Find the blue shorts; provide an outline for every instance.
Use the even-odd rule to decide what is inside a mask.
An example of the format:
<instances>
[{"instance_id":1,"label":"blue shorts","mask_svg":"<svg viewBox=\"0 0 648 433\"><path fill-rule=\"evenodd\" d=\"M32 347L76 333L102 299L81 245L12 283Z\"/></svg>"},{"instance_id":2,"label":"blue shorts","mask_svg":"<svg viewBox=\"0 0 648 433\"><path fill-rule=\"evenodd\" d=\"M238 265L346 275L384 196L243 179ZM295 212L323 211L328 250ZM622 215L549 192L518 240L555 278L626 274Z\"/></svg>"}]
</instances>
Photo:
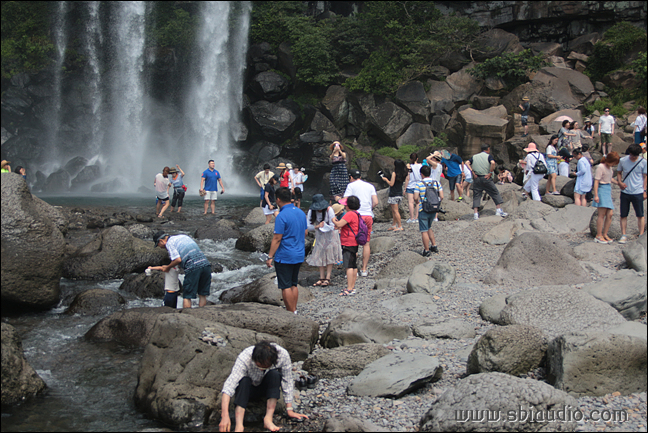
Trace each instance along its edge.
<instances>
[{"instance_id":1,"label":"blue shorts","mask_svg":"<svg viewBox=\"0 0 648 433\"><path fill-rule=\"evenodd\" d=\"M462 185L461 184L461 180L462 176L460 173L459 175L452 177L448 177L447 179L449 183L449 189L450 191L454 191L456 184Z\"/></svg>"},{"instance_id":2,"label":"blue shorts","mask_svg":"<svg viewBox=\"0 0 648 433\"><path fill-rule=\"evenodd\" d=\"M581 195L585 195L589 192L591 191L586 191L574 190L574 193Z\"/></svg>"},{"instance_id":3,"label":"blue shorts","mask_svg":"<svg viewBox=\"0 0 648 433\"><path fill-rule=\"evenodd\" d=\"M298 284L298 280L299 270L302 263L292 264L287 264L276 262L274 263L278 284L278 289L283 290L288 289L292 287L296 287Z\"/></svg>"},{"instance_id":4,"label":"blue shorts","mask_svg":"<svg viewBox=\"0 0 648 433\"><path fill-rule=\"evenodd\" d=\"M473 182L473 178L471 177L472 178L467 178L463 180L469 184L472 184Z\"/></svg>"},{"instance_id":5,"label":"blue shorts","mask_svg":"<svg viewBox=\"0 0 648 433\"><path fill-rule=\"evenodd\" d=\"M207 296L210 294L211 278L211 265L187 271L186 271L183 286L183 299L196 299L196 295Z\"/></svg>"},{"instance_id":6,"label":"blue shorts","mask_svg":"<svg viewBox=\"0 0 648 433\"><path fill-rule=\"evenodd\" d=\"M415 189L413 188L406 188L406 193L409 194L413 194L415 193Z\"/></svg>"},{"instance_id":7,"label":"blue shorts","mask_svg":"<svg viewBox=\"0 0 648 433\"><path fill-rule=\"evenodd\" d=\"M418 216L419 224L419 231L421 232L425 232L429 230L431 228L433 220L436 218L437 213L428 213L423 211L419 211L419 218Z\"/></svg>"},{"instance_id":8,"label":"blue shorts","mask_svg":"<svg viewBox=\"0 0 648 433\"><path fill-rule=\"evenodd\" d=\"M643 198L643 193L637 194L626 194L621 192L620 196L620 200L621 218L625 218L629 216L630 204L632 204L637 218L641 218L644 217Z\"/></svg>"}]
</instances>

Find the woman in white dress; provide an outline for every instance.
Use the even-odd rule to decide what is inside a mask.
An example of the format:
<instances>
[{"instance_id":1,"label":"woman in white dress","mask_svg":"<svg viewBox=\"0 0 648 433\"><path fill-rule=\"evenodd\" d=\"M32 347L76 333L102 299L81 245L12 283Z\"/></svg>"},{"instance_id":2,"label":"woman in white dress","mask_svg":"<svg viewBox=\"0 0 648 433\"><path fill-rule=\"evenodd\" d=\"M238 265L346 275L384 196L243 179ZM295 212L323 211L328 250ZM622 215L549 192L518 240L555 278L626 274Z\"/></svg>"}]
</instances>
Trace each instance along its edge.
<instances>
[{"instance_id":1,"label":"woman in white dress","mask_svg":"<svg viewBox=\"0 0 648 433\"><path fill-rule=\"evenodd\" d=\"M306 261L309 265L319 267L320 279L312 286L320 286L325 287L330 284L332 268L334 264L339 263L342 259L342 251L339 233L335 228L333 221L336 214L322 194L317 194L313 196L313 201L307 215L308 231L315 231L315 243L309 256Z\"/></svg>"}]
</instances>

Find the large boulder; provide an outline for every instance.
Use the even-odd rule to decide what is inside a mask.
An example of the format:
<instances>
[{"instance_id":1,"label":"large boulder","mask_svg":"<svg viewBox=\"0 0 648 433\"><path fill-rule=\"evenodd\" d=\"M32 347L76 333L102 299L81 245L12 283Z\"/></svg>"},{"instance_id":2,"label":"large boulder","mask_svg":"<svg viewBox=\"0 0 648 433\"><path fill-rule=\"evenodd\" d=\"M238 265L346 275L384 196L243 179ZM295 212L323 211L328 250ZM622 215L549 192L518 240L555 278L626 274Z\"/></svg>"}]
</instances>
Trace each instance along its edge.
<instances>
[{"instance_id":1,"label":"large boulder","mask_svg":"<svg viewBox=\"0 0 648 433\"><path fill-rule=\"evenodd\" d=\"M507 131L509 123L508 119L500 117L490 112L494 107L490 109L481 111L470 108L460 111L457 118L464 130L464 147L463 152L473 155L480 152L480 147L482 143L486 142L492 145L498 144L504 142L507 138Z\"/></svg>"},{"instance_id":2,"label":"large boulder","mask_svg":"<svg viewBox=\"0 0 648 433\"><path fill-rule=\"evenodd\" d=\"M485 60L498 56L504 53L519 53L524 49L521 45L518 36L498 28L495 28L482 33L476 41L477 45L472 54L475 61L482 62Z\"/></svg>"},{"instance_id":3,"label":"large boulder","mask_svg":"<svg viewBox=\"0 0 648 433\"><path fill-rule=\"evenodd\" d=\"M580 265L570 245L564 240L554 235L536 232L525 232L513 239L505 248L496 265L483 281L487 284L502 284L503 282L527 286L536 285L540 282L546 285L583 283L591 281L591 277Z\"/></svg>"},{"instance_id":4,"label":"large boulder","mask_svg":"<svg viewBox=\"0 0 648 433\"><path fill-rule=\"evenodd\" d=\"M124 276L124 280L118 290L131 293L140 298L163 298L165 294L164 290L165 286L165 276L166 274L161 271L151 271L151 275L149 276L143 273L128 274Z\"/></svg>"},{"instance_id":5,"label":"large boulder","mask_svg":"<svg viewBox=\"0 0 648 433\"><path fill-rule=\"evenodd\" d=\"M1 326L1 381L2 385L1 390L1 401L3 406L18 403L42 391L46 386L44 382L38 375L25 358L22 347L22 343L14 327L2 321Z\"/></svg>"},{"instance_id":6,"label":"large boulder","mask_svg":"<svg viewBox=\"0 0 648 433\"><path fill-rule=\"evenodd\" d=\"M647 343L645 338L603 332L590 332L562 335L550 343L548 353L548 381L557 388L576 396L601 396L618 391L623 395L646 392L647 388Z\"/></svg>"},{"instance_id":7,"label":"large boulder","mask_svg":"<svg viewBox=\"0 0 648 433\"><path fill-rule=\"evenodd\" d=\"M578 426L571 416L564 422L554 422L560 418L560 409L565 420L565 408L575 408L579 405L575 398L543 382L530 379L523 379L502 373L494 372L471 375L459 381L456 386L445 391L434 403L419 422L419 431L436 431L453 432L474 431L487 432L491 431L524 432L555 431L572 431ZM546 418L529 422L528 415L531 411L537 414L549 414ZM522 415L521 408L527 412Z\"/></svg>"},{"instance_id":8,"label":"large boulder","mask_svg":"<svg viewBox=\"0 0 648 433\"><path fill-rule=\"evenodd\" d=\"M407 282L407 291L410 293L417 293L432 294L449 289L454 284L456 277L456 270L449 264L433 261L429 261L416 266L413 270Z\"/></svg>"},{"instance_id":9,"label":"large boulder","mask_svg":"<svg viewBox=\"0 0 648 433\"><path fill-rule=\"evenodd\" d=\"M555 121L556 118L564 116L568 116L575 121L577 121L579 125L583 125L582 116L580 110L574 109L564 109L548 115L540 120L540 127L541 133L548 135L552 135L558 133L562 126L562 121Z\"/></svg>"},{"instance_id":10,"label":"large boulder","mask_svg":"<svg viewBox=\"0 0 648 433\"><path fill-rule=\"evenodd\" d=\"M405 295L387 299L381 302L381 306L391 311L393 316L404 322L410 322L414 318L422 318L431 316L435 316L438 309L436 305L433 297L423 293L410 293ZM393 291L394 284L391 288Z\"/></svg>"},{"instance_id":11,"label":"large boulder","mask_svg":"<svg viewBox=\"0 0 648 433\"><path fill-rule=\"evenodd\" d=\"M542 202L528 199L522 203L509 215L509 219L517 219L534 220L542 218L552 213L556 212L556 209Z\"/></svg>"},{"instance_id":12,"label":"large boulder","mask_svg":"<svg viewBox=\"0 0 648 433\"><path fill-rule=\"evenodd\" d=\"M531 221L532 227L540 231L559 234L566 233L580 233L584 232L588 229L592 214L595 213L595 208L590 207L578 206L572 204L568 204L556 212L552 212L541 218L535 219ZM547 195L544 197L562 197L569 200L566 196Z\"/></svg>"},{"instance_id":13,"label":"large boulder","mask_svg":"<svg viewBox=\"0 0 648 433\"><path fill-rule=\"evenodd\" d=\"M116 312L102 319L86 332L84 338L94 342L114 342L131 347L144 347L148 342L155 324L159 316L165 314L180 314L177 310L167 307L146 307L123 310Z\"/></svg>"},{"instance_id":14,"label":"large boulder","mask_svg":"<svg viewBox=\"0 0 648 433\"><path fill-rule=\"evenodd\" d=\"M636 240L636 241L628 243L622 250L623 256L629 267L639 272L648 272L647 263L647 257L646 253L647 249L647 234L645 233Z\"/></svg>"},{"instance_id":15,"label":"large boulder","mask_svg":"<svg viewBox=\"0 0 648 433\"><path fill-rule=\"evenodd\" d=\"M389 251L396 247L397 243L396 239L387 236L377 237L372 236L370 243L370 247L372 254L377 254Z\"/></svg>"},{"instance_id":16,"label":"large boulder","mask_svg":"<svg viewBox=\"0 0 648 433\"><path fill-rule=\"evenodd\" d=\"M573 94L568 82L545 74L543 80L532 80L531 82L520 85L502 98L502 102L510 113L515 111L523 97L528 95L534 113L538 113L541 118L564 109L571 109L579 107L581 103Z\"/></svg>"},{"instance_id":17,"label":"large boulder","mask_svg":"<svg viewBox=\"0 0 648 433\"><path fill-rule=\"evenodd\" d=\"M645 273L638 273L631 269L624 269L617 272L611 276L599 282L588 284L583 286L582 290L588 293L598 299L609 304L628 320L634 320L639 318L646 313L647 301L647 279Z\"/></svg>"},{"instance_id":18,"label":"large boulder","mask_svg":"<svg viewBox=\"0 0 648 433\"><path fill-rule=\"evenodd\" d=\"M263 209L260 207L256 207L250 211L243 221L247 225L263 225L265 222L265 217L263 213Z\"/></svg>"},{"instance_id":19,"label":"large boulder","mask_svg":"<svg viewBox=\"0 0 648 433\"><path fill-rule=\"evenodd\" d=\"M424 386L428 383L437 381L441 378L443 371L437 358L424 354L401 353L390 354L370 363L348 386L347 391L349 395L359 396L399 398L406 394Z\"/></svg>"},{"instance_id":20,"label":"large boulder","mask_svg":"<svg viewBox=\"0 0 648 433\"><path fill-rule=\"evenodd\" d=\"M142 356L134 398L136 406L154 419L180 428L197 427L208 423L213 412L220 413L221 390L239 353L246 348L264 340L275 342L283 346L281 339L273 336L211 322L184 314L160 315ZM205 330L221 337L224 344L214 345L201 339Z\"/></svg>"},{"instance_id":21,"label":"large boulder","mask_svg":"<svg viewBox=\"0 0 648 433\"><path fill-rule=\"evenodd\" d=\"M35 309L44 309L54 306L59 302L60 292L59 282L63 274L63 264L65 248L64 236L61 230L63 221L57 223L60 213L31 194L24 179L20 175L13 173L3 173L1 185L1 286L1 295L3 306L13 305Z\"/></svg>"},{"instance_id":22,"label":"large boulder","mask_svg":"<svg viewBox=\"0 0 648 433\"><path fill-rule=\"evenodd\" d=\"M126 302L124 298L118 293L114 291L106 289L90 289L78 294L66 311L66 314L95 315L102 314L109 310L123 307Z\"/></svg>"},{"instance_id":23,"label":"large boulder","mask_svg":"<svg viewBox=\"0 0 648 433\"><path fill-rule=\"evenodd\" d=\"M349 376L355 376L361 373L366 366L368 364L391 353L389 349L385 348L382 344L366 343L320 350L310 356L304 363L302 367L304 370L321 378L337 378Z\"/></svg>"},{"instance_id":24,"label":"large boulder","mask_svg":"<svg viewBox=\"0 0 648 433\"><path fill-rule=\"evenodd\" d=\"M408 128L405 133L396 140L396 146L399 148L405 145L413 145L419 148L426 148L432 144L434 137L432 130L429 124L416 123L412 123Z\"/></svg>"},{"instance_id":25,"label":"large boulder","mask_svg":"<svg viewBox=\"0 0 648 433\"><path fill-rule=\"evenodd\" d=\"M583 103L595 90L593 85L588 77L581 72L571 69L552 67L544 67L539 70L534 77L532 81L538 81L553 85L558 80L566 82L575 98L579 103Z\"/></svg>"},{"instance_id":26,"label":"large boulder","mask_svg":"<svg viewBox=\"0 0 648 433\"><path fill-rule=\"evenodd\" d=\"M477 78L470 74L469 70L474 67L474 63L472 63L467 65L460 70L450 75L446 79L446 83L449 85L453 92L452 97L453 102L458 103L464 103L470 101L471 97L479 93L483 86L483 82L481 79Z\"/></svg>"},{"instance_id":27,"label":"large boulder","mask_svg":"<svg viewBox=\"0 0 648 433\"><path fill-rule=\"evenodd\" d=\"M411 335L410 327L386 322L367 313L346 309L337 317L331 321L322 335L320 343L323 347L331 348L361 343L387 343L395 339L404 339Z\"/></svg>"},{"instance_id":28,"label":"large boulder","mask_svg":"<svg viewBox=\"0 0 648 433\"><path fill-rule=\"evenodd\" d=\"M253 252L257 251L268 252L270 249L272 238L274 234L274 224L264 224L244 234L238 238L235 244L235 248L239 250Z\"/></svg>"},{"instance_id":29,"label":"large boulder","mask_svg":"<svg viewBox=\"0 0 648 433\"><path fill-rule=\"evenodd\" d=\"M368 113L372 127L376 135L382 140L395 146L397 140L407 129L413 121L412 116L404 109L391 102L385 102L372 109Z\"/></svg>"},{"instance_id":30,"label":"large boulder","mask_svg":"<svg viewBox=\"0 0 648 433\"><path fill-rule=\"evenodd\" d=\"M429 80L427 82L429 89L426 94L430 102L431 107L431 111L437 115L441 115L443 113L449 114L454 110L455 106L453 99L453 90L446 81L441 81Z\"/></svg>"},{"instance_id":31,"label":"large boulder","mask_svg":"<svg viewBox=\"0 0 648 433\"><path fill-rule=\"evenodd\" d=\"M426 94L423 84L419 81L411 81L400 86L396 93L395 98L399 104L410 112L416 122L429 123L430 109L430 102Z\"/></svg>"},{"instance_id":32,"label":"large boulder","mask_svg":"<svg viewBox=\"0 0 648 433\"><path fill-rule=\"evenodd\" d=\"M544 331L548 338L552 339L560 335L575 332L600 332L625 322L625 318L611 306L582 291L566 286L541 286L519 292L506 298L507 304L501 312L500 317L501 323L505 325L517 324L534 326Z\"/></svg>"},{"instance_id":33,"label":"large boulder","mask_svg":"<svg viewBox=\"0 0 648 433\"><path fill-rule=\"evenodd\" d=\"M527 231L533 231L533 228L527 220L507 218L484 234L481 241L493 245L504 245L506 244L517 235Z\"/></svg>"},{"instance_id":34,"label":"large boulder","mask_svg":"<svg viewBox=\"0 0 648 433\"><path fill-rule=\"evenodd\" d=\"M242 233L238 230L238 226L234 221L222 219L214 223L202 225L195 231L194 236L195 239L211 239L215 241L219 241L234 238L238 239Z\"/></svg>"},{"instance_id":35,"label":"large boulder","mask_svg":"<svg viewBox=\"0 0 648 433\"><path fill-rule=\"evenodd\" d=\"M279 101L287 96L290 90L290 81L278 73L271 71L265 71L256 75L250 80L249 87L252 92L260 99L261 99L273 102Z\"/></svg>"},{"instance_id":36,"label":"large boulder","mask_svg":"<svg viewBox=\"0 0 648 433\"><path fill-rule=\"evenodd\" d=\"M157 266L168 262L168 253L164 250L155 247L154 243L134 237L126 228L119 226L114 226L104 230L72 256L66 259L63 265L63 274L66 278L77 279L98 280L120 278L129 273L141 272L149 266Z\"/></svg>"},{"instance_id":37,"label":"large boulder","mask_svg":"<svg viewBox=\"0 0 648 433\"><path fill-rule=\"evenodd\" d=\"M506 305L506 301L507 295L502 293L503 294L498 294L484 300L480 305L479 309L479 313L483 320L485 320L495 324L501 324L501 312Z\"/></svg>"},{"instance_id":38,"label":"large boulder","mask_svg":"<svg viewBox=\"0 0 648 433\"><path fill-rule=\"evenodd\" d=\"M441 206L445 214L438 214L439 221L455 221L459 219L464 216L473 214L472 205L472 200L459 202L446 199L448 200L443 200Z\"/></svg>"},{"instance_id":39,"label":"large boulder","mask_svg":"<svg viewBox=\"0 0 648 433\"><path fill-rule=\"evenodd\" d=\"M347 101L347 97L349 92L347 88L337 85L333 85L328 88L325 96L321 103L321 107L322 113L332 121L336 128L341 129L346 125L349 114L349 104Z\"/></svg>"},{"instance_id":40,"label":"large boulder","mask_svg":"<svg viewBox=\"0 0 648 433\"><path fill-rule=\"evenodd\" d=\"M415 252L411 251L404 251L391 259L387 265L380 271L376 277L379 279L409 278L415 266L427 262L427 259Z\"/></svg>"},{"instance_id":41,"label":"large boulder","mask_svg":"<svg viewBox=\"0 0 648 433\"><path fill-rule=\"evenodd\" d=\"M268 274L248 284L227 290L221 293L219 300L224 304L234 304L242 302L253 302L278 306L283 307L282 291L278 289L276 282L276 274ZM308 302L314 299L310 289L306 287L298 286L299 296L298 303Z\"/></svg>"},{"instance_id":42,"label":"large boulder","mask_svg":"<svg viewBox=\"0 0 648 433\"><path fill-rule=\"evenodd\" d=\"M367 419L363 420L346 415L342 415L339 417L332 417L327 419L322 430L325 432L386 432L391 430L383 429Z\"/></svg>"},{"instance_id":43,"label":"large boulder","mask_svg":"<svg viewBox=\"0 0 648 433\"><path fill-rule=\"evenodd\" d=\"M301 119L298 107L293 107L286 99L275 103L263 100L253 103L247 107L250 114L250 124L251 130L254 134L276 143L281 143L292 137L299 127Z\"/></svg>"},{"instance_id":44,"label":"large boulder","mask_svg":"<svg viewBox=\"0 0 648 433\"><path fill-rule=\"evenodd\" d=\"M212 322L218 322L226 325L253 330L257 332L274 335L282 339L285 343L284 347L290 354L293 361L305 360L313 349L319 337L319 327L318 323L300 315L296 315L279 307L253 303L241 303L233 305L216 305L186 310L182 310L182 314L188 314Z\"/></svg>"},{"instance_id":45,"label":"large boulder","mask_svg":"<svg viewBox=\"0 0 648 433\"><path fill-rule=\"evenodd\" d=\"M475 344L469 357L467 368L467 374L472 374L490 372L501 372L516 376L524 374L542 365L544 361L548 345L547 339L540 329L525 325L511 325L502 327L490 328Z\"/></svg>"},{"instance_id":46,"label":"large boulder","mask_svg":"<svg viewBox=\"0 0 648 433\"><path fill-rule=\"evenodd\" d=\"M446 339L470 339L475 337L476 333L473 325L461 320L455 319L447 319L431 323L424 321L420 322L413 326L413 334L418 337L428 340L439 338Z\"/></svg>"}]
</instances>

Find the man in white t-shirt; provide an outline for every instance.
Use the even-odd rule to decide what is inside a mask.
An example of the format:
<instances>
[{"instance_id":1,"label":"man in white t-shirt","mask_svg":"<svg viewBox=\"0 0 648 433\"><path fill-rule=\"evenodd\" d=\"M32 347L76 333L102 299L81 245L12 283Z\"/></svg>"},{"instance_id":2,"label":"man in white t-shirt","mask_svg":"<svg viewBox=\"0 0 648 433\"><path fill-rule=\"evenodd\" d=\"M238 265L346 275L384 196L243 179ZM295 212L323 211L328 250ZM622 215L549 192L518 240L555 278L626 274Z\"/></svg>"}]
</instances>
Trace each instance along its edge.
<instances>
[{"instance_id":1,"label":"man in white t-shirt","mask_svg":"<svg viewBox=\"0 0 648 433\"><path fill-rule=\"evenodd\" d=\"M295 166L289 181L291 191L294 202L295 208L296 206L299 210L303 191L304 173L300 171L299 167Z\"/></svg>"},{"instance_id":2,"label":"man in white t-shirt","mask_svg":"<svg viewBox=\"0 0 648 433\"><path fill-rule=\"evenodd\" d=\"M604 111L604 115L600 117L598 125L598 131L601 141L601 150L604 157L611 151L612 143L611 143L614 132L615 121L614 117L610 113L610 109L606 107Z\"/></svg>"},{"instance_id":3,"label":"man in white t-shirt","mask_svg":"<svg viewBox=\"0 0 648 433\"><path fill-rule=\"evenodd\" d=\"M363 266L359 276L368 277L367 267L370 255L370 240L374 216L373 209L378 203L377 193L374 186L366 182L361 180L361 175L359 169L350 169L349 174L350 180L343 197L354 196L359 197L360 203L360 207L358 211L368 228L368 233L367 242L363 247Z\"/></svg>"}]
</instances>

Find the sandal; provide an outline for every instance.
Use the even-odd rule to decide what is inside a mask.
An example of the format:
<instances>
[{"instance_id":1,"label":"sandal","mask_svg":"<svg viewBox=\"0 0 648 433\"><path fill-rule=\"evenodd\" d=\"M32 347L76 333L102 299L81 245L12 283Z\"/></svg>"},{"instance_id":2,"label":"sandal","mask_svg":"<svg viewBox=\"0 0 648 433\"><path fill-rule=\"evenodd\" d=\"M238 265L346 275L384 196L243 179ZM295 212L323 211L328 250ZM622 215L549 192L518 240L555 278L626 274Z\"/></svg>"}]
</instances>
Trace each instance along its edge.
<instances>
[{"instance_id":1,"label":"sandal","mask_svg":"<svg viewBox=\"0 0 648 433\"><path fill-rule=\"evenodd\" d=\"M320 286L322 286L324 281L325 281L324 279L319 279L315 284L314 282L313 287Z\"/></svg>"},{"instance_id":2,"label":"sandal","mask_svg":"<svg viewBox=\"0 0 648 433\"><path fill-rule=\"evenodd\" d=\"M607 244L608 244L608 241L604 239L600 239L599 237L596 237L595 240L596 243Z\"/></svg>"},{"instance_id":3,"label":"sandal","mask_svg":"<svg viewBox=\"0 0 648 433\"><path fill-rule=\"evenodd\" d=\"M398 229L397 228L397 226L392 226L386 230L391 231Z\"/></svg>"},{"instance_id":4,"label":"sandal","mask_svg":"<svg viewBox=\"0 0 648 433\"><path fill-rule=\"evenodd\" d=\"M321 287L325 287L329 286L330 282L330 279L323 279L321 284Z\"/></svg>"},{"instance_id":5,"label":"sandal","mask_svg":"<svg viewBox=\"0 0 648 433\"><path fill-rule=\"evenodd\" d=\"M349 292L345 291L347 290L342 290L339 294L339 296L347 296Z\"/></svg>"},{"instance_id":6,"label":"sandal","mask_svg":"<svg viewBox=\"0 0 648 433\"><path fill-rule=\"evenodd\" d=\"M398 227L400 228L394 228L393 231L402 231L404 230L403 227Z\"/></svg>"}]
</instances>

